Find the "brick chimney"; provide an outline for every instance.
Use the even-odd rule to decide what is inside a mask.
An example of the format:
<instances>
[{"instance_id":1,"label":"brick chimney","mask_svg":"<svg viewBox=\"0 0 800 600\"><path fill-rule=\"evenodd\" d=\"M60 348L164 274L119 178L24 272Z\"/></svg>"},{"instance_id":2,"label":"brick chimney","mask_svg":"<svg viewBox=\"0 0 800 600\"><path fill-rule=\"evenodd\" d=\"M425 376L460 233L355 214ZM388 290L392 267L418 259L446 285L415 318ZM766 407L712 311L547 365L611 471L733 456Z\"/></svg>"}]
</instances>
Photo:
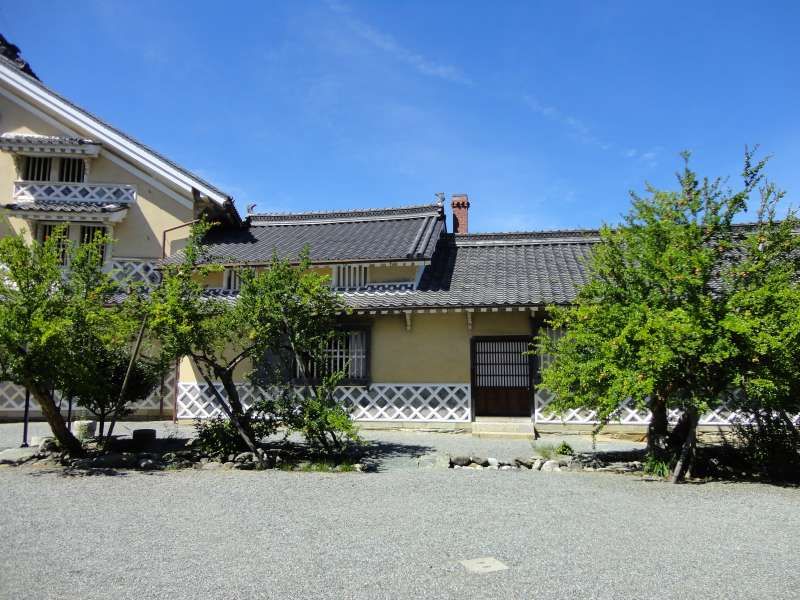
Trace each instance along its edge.
<instances>
[{"instance_id":1,"label":"brick chimney","mask_svg":"<svg viewBox=\"0 0 800 600\"><path fill-rule=\"evenodd\" d=\"M470 204L467 194L452 194L451 206L453 214L453 233L458 234L464 234L468 233L468 212Z\"/></svg>"}]
</instances>

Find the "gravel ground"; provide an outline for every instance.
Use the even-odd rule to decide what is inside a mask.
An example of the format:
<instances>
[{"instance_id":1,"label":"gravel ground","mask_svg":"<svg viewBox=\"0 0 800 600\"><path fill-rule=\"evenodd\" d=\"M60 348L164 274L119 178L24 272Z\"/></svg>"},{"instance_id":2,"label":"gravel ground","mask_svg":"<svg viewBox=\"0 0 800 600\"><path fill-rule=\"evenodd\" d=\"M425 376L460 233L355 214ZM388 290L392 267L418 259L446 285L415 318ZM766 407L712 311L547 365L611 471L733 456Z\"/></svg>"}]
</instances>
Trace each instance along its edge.
<instances>
[{"instance_id":1,"label":"gravel ground","mask_svg":"<svg viewBox=\"0 0 800 600\"><path fill-rule=\"evenodd\" d=\"M115 425L114 433L123 436L130 436L133 429L142 428L157 428L159 438L170 435L177 437L192 437L194 430L192 426L187 424L175 425L170 421L132 422L120 422ZM0 450L20 446L22 440L23 428L22 423L0 423ZM29 424L28 440L34 436L52 436L49 426L46 422L37 421Z\"/></svg>"},{"instance_id":2,"label":"gravel ground","mask_svg":"<svg viewBox=\"0 0 800 600\"><path fill-rule=\"evenodd\" d=\"M362 436L376 445L376 456L380 461L382 469L416 469L421 461L439 454L484 456L507 460L520 456L529 456L533 453L530 440L523 438L502 437L494 438L478 437L467 434L447 433L435 433L423 431L386 431L362 430ZM173 437L186 438L194 436L194 427L190 424L176 425L169 421L139 422L119 422L115 427L115 434L128 437L134 429L147 427L157 429L159 437ZM587 451L592 449L591 436L579 435L558 436L545 434L537 443L555 445L565 440L577 451ZM18 423L0 423L0 450L19 446L22 438L22 425ZM597 443L597 450L608 450L642 448L642 444L602 437ZM41 422L30 423L29 437L50 435L48 424Z\"/></svg>"},{"instance_id":3,"label":"gravel ground","mask_svg":"<svg viewBox=\"0 0 800 600\"><path fill-rule=\"evenodd\" d=\"M796 551L800 524L800 490L752 484L711 484L674 486L609 474L392 468L373 474L334 474L232 471L132 472L119 475L71 476L9 467L0 471L0 598L187 598L637 598L796 598L800 583L800 554ZM371 432L399 457L419 454L419 448L459 448L484 441L465 436ZM508 566L508 570L482 574L468 573L457 561L492 556ZM502 440L516 455L515 441Z\"/></svg>"}]
</instances>

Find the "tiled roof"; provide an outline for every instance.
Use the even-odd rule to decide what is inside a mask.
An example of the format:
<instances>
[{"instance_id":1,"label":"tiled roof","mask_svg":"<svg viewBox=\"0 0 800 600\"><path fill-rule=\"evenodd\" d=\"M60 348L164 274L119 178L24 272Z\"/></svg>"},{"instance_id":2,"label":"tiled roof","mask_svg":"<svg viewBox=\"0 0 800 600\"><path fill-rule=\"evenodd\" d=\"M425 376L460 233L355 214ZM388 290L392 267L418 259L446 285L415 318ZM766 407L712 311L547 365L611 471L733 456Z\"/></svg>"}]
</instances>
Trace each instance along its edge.
<instances>
[{"instance_id":1,"label":"tiled roof","mask_svg":"<svg viewBox=\"0 0 800 600\"><path fill-rule=\"evenodd\" d=\"M62 146L67 145L71 146L80 145L96 145L100 143L89 139L76 137L62 136L26 135L5 133L0 136L0 146L4 143L25 144L48 146Z\"/></svg>"},{"instance_id":2,"label":"tiled roof","mask_svg":"<svg viewBox=\"0 0 800 600\"><path fill-rule=\"evenodd\" d=\"M0 51L0 62L16 69L24 74L32 84L66 104L72 109L82 114L106 128L122 138L135 145L181 173L188 178L200 183L208 189L223 197L229 197L225 192L158 152L151 147L141 142L77 105L42 83L26 64L22 65L16 60ZM2 44L0 44L0 50L2 50Z\"/></svg>"},{"instance_id":3,"label":"tiled roof","mask_svg":"<svg viewBox=\"0 0 800 600\"><path fill-rule=\"evenodd\" d=\"M296 259L307 245L313 263L429 260L432 256L437 242L444 227L444 212L441 204L383 209L328 212L249 215L249 226L241 229L227 228L211 229L204 241L213 260L228 264L262 264L270 261L274 253L283 258ZM176 260L179 254L170 259Z\"/></svg>"},{"instance_id":4,"label":"tiled roof","mask_svg":"<svg viewBox=\"0 0 800 600\"><path fill-rule=\"evenodd\" d=\"M389 309L467 307L507 307L570 303L575 299L578 289L586 280L585 262L598 238L598 231L575 231L539 232L504 234L444 235L431 264L425 270L416 291L388 293L350 292L344 294L348 305L355 309Z\"/></svg>"},{"instance_id":5,"label":"tiled roof","mask_svg":"<svg viewBox=\"0 0 800 600\"><path fill-rule=\"evenodd\" d=\"M16 211L55 212L90 213L109 213L128 209L128 204L112 203L86 202L54 202L33 201L29 202L21 202L9 204L4 207L9 210Z\"/></svg>"}]
</instances>

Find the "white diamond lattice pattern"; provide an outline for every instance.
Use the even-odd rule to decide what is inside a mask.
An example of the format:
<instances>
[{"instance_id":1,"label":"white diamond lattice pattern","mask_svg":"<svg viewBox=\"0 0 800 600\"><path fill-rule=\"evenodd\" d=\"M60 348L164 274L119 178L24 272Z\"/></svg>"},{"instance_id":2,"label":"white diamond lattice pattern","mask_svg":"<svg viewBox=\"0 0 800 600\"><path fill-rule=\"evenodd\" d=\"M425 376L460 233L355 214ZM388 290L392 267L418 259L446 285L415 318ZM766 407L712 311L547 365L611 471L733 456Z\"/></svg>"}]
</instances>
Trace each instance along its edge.
<instances>
[{"instance_id":1,"label":"white diamond lattice pattern","mask_svg":"<svg viewBox=\"0 0 800 600\"><path fill-rule=\"evenodd\" d=\"M152 285L158 285L161 281L161 274L156 268L156 263L152 261L129 259L111 259L107 265L114 279L118 282L141 282Z\"/></svg>"},{"instance_id":2,"label":"white diamond lattice pattern","mask_svg":"<svg viewBox=\"0 0 800 600\"><path fill-rule=\"evenodd\" d=\"M124 184L86 183L58 183L22 181L24 182L15 182L13 200L34 201L72 201L118 203L130 203L136 200L136 190L135 186Z\"/></svg>"},{"instance_id":3,"label":"white diamond lattice pattern","mask_svg":"<svg viewBox=\"0 0 800 600\"><path fill-rule=\"evenodd\" d=\"M562 414L558 414L549 410L548 407L555 397L546 390L537 390L535 397L536 422L544 424L595 424L599 422L595 411L584 409L571 409ZM699 420L699 425L717 425L728 426L736 422L747 422L746 415L732 409L725 402L706 413ZM639 410L629 401L621 403L617 415L611 422L615 424L630 425L647 425L652 417L648 410ZM681 414L679 410L673 409L668 412L668 421L673 424L677 422ZM796 415L793 420L796 424L800 424L800 415Z\"/></svg>"},{"instance_id":4,"label":"white diamond lattice pattern","mask_svg":"<svg viewBox=\"0 0 800 600\"><path fill-rule=\"evenodd\" d=\"M173 404L174 387L176 374L173 368L164 377L163 384L158 386L145 400L132 405L134 413L138 410L149 410L161 408L161 400L163 396L163 405L165 414L171 412ZM0 412L23 412L25 405L25 388L4 380L0 385ZM41 409L35 400L31 395L30 402L30 415L35 416L41 416ZM56 403L61 402L61 410L66 415L68 408L68 402L62 398L60 393L56 389L55 396ZM83 411L73 402L73 412L80 415Z\"/></svg>"},{"instance_id":5,"label":"white diamond lattice pattern","mask_svg":"<svg viewBox=\"0 0 800 600\"><path fill-rule=\"evenodd\" d=\"M470 420L470 386L463 384L375 384L369 387L353 386L342 386L336 389L337 398L347 407L355 420L373 421L433 421L464 422ZM220 414L220 409L207 384L181 382L178 386L177 418L208 418ZM250 384L237 384L243 405L250 406L257 393ZM221 385L217 384L217 388L224 397Z\"/></svg>"}]
</instances>

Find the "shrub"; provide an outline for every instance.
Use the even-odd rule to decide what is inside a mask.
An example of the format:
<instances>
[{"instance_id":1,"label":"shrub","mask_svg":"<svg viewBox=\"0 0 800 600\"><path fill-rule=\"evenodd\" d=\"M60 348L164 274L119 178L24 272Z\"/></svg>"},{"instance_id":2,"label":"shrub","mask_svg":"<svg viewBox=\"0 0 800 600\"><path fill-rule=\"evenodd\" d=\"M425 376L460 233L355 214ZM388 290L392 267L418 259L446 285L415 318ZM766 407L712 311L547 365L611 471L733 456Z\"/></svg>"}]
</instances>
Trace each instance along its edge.
<instances>
[{"instance_id":1,"label":"shrub","mask_svg":"<svg viewBox=\"0 0 800 600\"><path fill-rule=\"evenodd\" d=\"M572 456L575 454L573 448L566 442L562 441L555 449L555 453L558 455L568 456Z\"/></svg>"},{"instance_id":2,"label":"shrub","mask_svg":"<svg viewBox=\"0 0 800 600\"><path fill-rule=\"evenodd\" d=\"M666 461L662 460L653 454L648 454L645 459L643 466L643 473L666 479L670 476L672 470L670 464Z\"/></svg>"},{"instance_id":3,"label":"shrub","mask_svg":"<svg viewBox=\"0 0 800 600\"><path fill-rule=\"evenodd\" d=\"M545 460L549 460L553 458L556 454L554 445L549 443L533 443L533 451L540 457Z\"/></svg>"},{"instance_id":4,"label":"shrub","mask_svg":"<svg viewBox=\"0 0 800 600\"><path fill-rule=\"evenodd\" d=\"M766 411L751 412L752 420L737 422L733 428L736 452L751 471L770 479L780 481L800 481L800 428L792 423L785 413Z\"/></svg>"},{"instance_id":5,"label":"shrub","mask_svg":"<svg viewBox=\"0 0 800 600\"><path fill-rule=\"evenodd\" d=\"M211 456L225 456L242 452L249 451L247 444L231 421L220 416L205 420L197 419L194 426L197 434L195 446L201 453ZM274 432L274 428L266 421L258 419L251 421L252 430L256 440L260 440Z\"/></svg>"},{"instance_id":6,"label":"shrub","mask_svg":"<svg viewBox=\"0 0 800 600\"><path fill-rule=\"evenodd\" d=\"M303 434L309 446L313 451L329 456L341 456L351 443L360 444L362 440L358 435L358 430L347 409L335 398L334 390L344 375L340 371L324 379L316 389L316 393L307 395L302 403L296 423L296 429Z\"/></svg>"}]
</instances>

